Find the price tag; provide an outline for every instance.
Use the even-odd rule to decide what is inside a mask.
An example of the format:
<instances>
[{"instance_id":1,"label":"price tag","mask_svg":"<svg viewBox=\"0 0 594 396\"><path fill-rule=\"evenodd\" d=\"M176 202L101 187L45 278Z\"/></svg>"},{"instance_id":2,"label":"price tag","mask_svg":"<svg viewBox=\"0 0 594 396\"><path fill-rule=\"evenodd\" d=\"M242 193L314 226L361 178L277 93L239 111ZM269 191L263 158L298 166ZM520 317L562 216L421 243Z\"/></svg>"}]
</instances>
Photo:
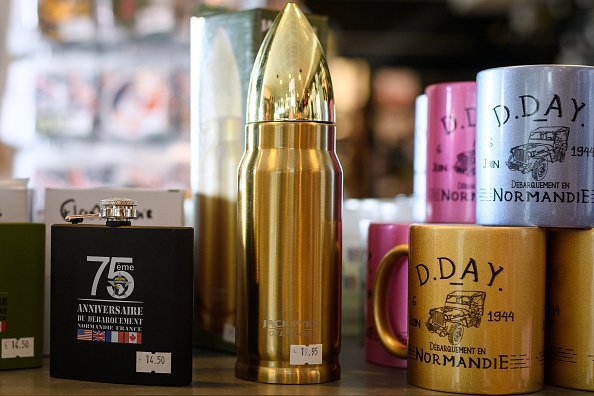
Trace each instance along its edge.
<instances>
[{"instance_id":1,"label":"price tag","mask_svg":"<svg viewBox=\"0 0 594 396\"><path fill-rule=\"evenodd\" d=\"M136 354L136 372L153 373L171 374L171 369L172 353L160 352L153 353L149 352L137 351Z\"/></svg>"},{"instance_id":2,"label":"price tag","mask_svg":"<svg viewBox=\"0 0 594 396\"><path fill-rule=\"evenodd\" d=\"M10 338L2 339L1 344L1 358L4 359L8 358L27 357L34 357L34 337L23 337L21 338Z\"/></svg>"},{"instance_id":3,"label":"price tag","mask_svg":"<svg viewBox=\"0 0 594 396\"><path fill-rule=\"evenodd\" d=\"M308 346L304 345L290 345L290 365L320 364L322 364L322 344L312 344Z\"/></svg>"}]
</instances>

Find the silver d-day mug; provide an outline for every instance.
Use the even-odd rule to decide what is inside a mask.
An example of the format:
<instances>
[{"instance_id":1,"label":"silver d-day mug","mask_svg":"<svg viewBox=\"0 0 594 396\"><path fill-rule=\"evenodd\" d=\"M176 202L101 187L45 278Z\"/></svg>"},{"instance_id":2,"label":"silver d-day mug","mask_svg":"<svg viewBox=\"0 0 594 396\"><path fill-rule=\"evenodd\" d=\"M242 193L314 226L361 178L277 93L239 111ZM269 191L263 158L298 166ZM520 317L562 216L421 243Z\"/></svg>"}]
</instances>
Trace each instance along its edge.
<instances>
[{"instance_id":1,"label":"silver d-day mug","mask_svg":"<svg viewBox=\"0 0 594 396\"><path fill-rule=\"evenodd\" d=\"M504 225L583 228L594 227L594 108L594 66L531 65L495 68L482 71L477 75L477 124L476 159L477 223L484 225Z\"/></svg>"}]
</instances>

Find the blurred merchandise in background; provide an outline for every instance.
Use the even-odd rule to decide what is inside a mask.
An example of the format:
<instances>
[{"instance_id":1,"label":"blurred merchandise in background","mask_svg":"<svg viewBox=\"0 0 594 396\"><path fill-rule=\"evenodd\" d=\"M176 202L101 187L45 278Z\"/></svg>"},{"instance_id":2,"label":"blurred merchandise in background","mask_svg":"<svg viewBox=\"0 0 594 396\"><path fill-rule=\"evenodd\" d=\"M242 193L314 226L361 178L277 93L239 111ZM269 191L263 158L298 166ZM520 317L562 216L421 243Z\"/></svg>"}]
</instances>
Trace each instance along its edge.
<instances>
[{"instance_id":1,"label":"blurred merchandise in background","mask_svg":"<svg viewBox=\"0 0 594 396\"><path fill-rule=\"evenodd\" d=\"M189 190L190 142L189 20L191 16L254 7L282 8L284 1L114 0L12 0L0 4L0 174L4 177L28 177L37 192L36 210L41 217L44 188L117 186Z\"/></svg>"},{"instance_id":2,"label":"blurred merchandise in background","mask_svg":"<svg viewBox=\"0 0 594 396\"><path fill-rule=\"evenodd\" d=\"M414 144L413 167L413 218L415 222L424 222L426 217L426 188L427 142L427 95L423 94L418 96L415 101L415 110L414 114L415 118L414 125Z\"/></svg>"},{"instance_id":3,"label":"blurred merchandise in background","mask_svg":"<svg viewBox=\"0 0 594 396\"><path fill-rule=\"evenodd\" d=\"M336 104L336 129L337 151L343 170L345 197L365 197L370 185L371 167L366 165L370 159L370 149L367 136L369 128L366 110L369 103L371 72L368 62L360 58L348 58L335 56L336 47L331 33L327 53L334 55L329 56L328 61L333 82Z\"/></svg>"},{"instance_id":4,"label":"blurred merchandise in background","mask_svg":"<svg viewBox=\"0 0 594 396\"><path fill-rule=\"evenodd\" d=\"M365 62L369 73L359 73L359 81L368 81L369 99L358 112L352 112L347 118L350 128L361 128L357 139L341 140L337 142L339 155L343 163L345 179L345 196L356 198L373 197L390 198L398 194L411 195L413 183L414 98L423 92L428 85L441 82L474 80L478 71L488 68L509 65L555 63L594 64L594 0L459 0L375 1L351 0L345 3L332 0L313 0L304 2L311 12L328 16L335 40L334 53L344 59ZM332 68L332 57L329 57L336 92L349 92L346 97L336 94L337 112L343 102L361 98L359 91ZM337 116L338 130L344 128L345 119Z\"/></svg>"},{"instance_id":5,"label":"blurred merchandise in background","mask_svg":"<svg viewBox=\"0 0 594 396\"><path fill-rule=\"evenodd\" d=\"M373 132L371 148L374 154L371 161L372 170L371 179L375 181L372 186L374 194L380 197L388 197L403 193L408 194L412 193L412 170L413 154L414 108L416 96L422 91L421 78L418 72L407 68L383 67L375 72L372 84L374 108L371 128Z\"/></svg>"},{"instance_id":6,"label":"blurred merchandise in background","mask_svg":"<svg viewBox=\"0 0 594 396\"><path fill-rule=\"evenodd\" d=\"M0 104L1 106L4 89L6 70L8 63L7 32L10 19L8 2L0 2ZM12 173L13 149L9 146L2 143L0 138L0 179L6 179L11 177Z\"/></svg>"},{"instance_id":7,"label":"blurred merchandise in background","mask_svg":"<svg viewBox=\"0 0 594 396\"><path fill-rule=\"evenodd\" d=\"M128 186L189 189L189 16L257 8L281 9L286 1L274 0L7 0L0 2L0 172L3 177L28 177L39 192L45 187ZM368 1L302 0L298 3L308 12L328 16L331 29L327 55L336 92L337 148L345 176L345 198L392 198L398 194L411 195L413 182L414 99L431 83L473 79L481 69L517 64L557 63L594 64L594 0L468 0Z\"/></svg>"},{"instance_id":8,"label":"blurred merchandise in background","mask_svg":"<svg viewBox=\"0 0 594 396\"><path fill-rule=\"evenodd\" d=\"M342 275L342 334L357 337L363 344L364 336L364 314L366 297L367 267L368 256L367 247L369 224L373 222L378 223L411 223L413 219L413 201L411 197L400 195L392 199L355 199L351 198L344 201L343 214L343 225L342 256L343 260Z\"/></svg>"},{"instance_id":9,"label":"blurred merchandise in background","mask_svg":"<svg viewBox=\"0 0 594 396\"><path fill-rule=\"evenodd\" d=\"M152 1L98 0L29 0L8 2L5 6L10 16L6 43L9 62L6 71L6 81L0 114L0 138L3 144L16 150L10 172L13 177L29 177L38 194L35 210L40 211L44 188L117 186L188 190L189 180L189 38L184 23L199 6L198 2L159 0Z\"/></svg>"}]
</instances>

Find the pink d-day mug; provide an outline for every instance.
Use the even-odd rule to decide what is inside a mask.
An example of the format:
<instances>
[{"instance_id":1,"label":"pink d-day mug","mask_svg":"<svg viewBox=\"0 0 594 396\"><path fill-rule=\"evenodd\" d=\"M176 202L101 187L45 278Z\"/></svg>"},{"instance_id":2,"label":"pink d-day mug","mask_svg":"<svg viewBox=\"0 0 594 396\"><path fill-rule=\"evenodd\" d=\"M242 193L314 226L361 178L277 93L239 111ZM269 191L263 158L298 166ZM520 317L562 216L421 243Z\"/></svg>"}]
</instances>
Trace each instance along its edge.
<instances>
[{"instance_id":1,"label":"pink d-day mug","mask_svg":"<svg viewBox=\"0 0 594 396\"><path fill-rule=\"evenodd\" d=\"M476 82L451 82L431 85L426 88L427 102L427 154L426 177L426 223L475 223L476 216L475 191L476 88Z\"/></svg>"},{"instance_id":2,"label":"pink d-day mug","mask_svg":"<svg viewBox=\"0 0 594 396\"><path fill-rule=\"evenodd\" d=\"M377 268L387 252L395 246L408 243L409 235L409 224L383 223L371 223L369 227L368 238L367 290L365 349L366 360L371 363L400 368L406 368L408 360L396 357L387 351L381 343L378 337L374 321L372 294ZM407 296L408 262L407 258L402 258L398 268L392 273L387 296L390 302L391 311L388 315L392 329L398 338L405 343L407 339L407 310L408 300Z\"/></svg>"}]
</instances>

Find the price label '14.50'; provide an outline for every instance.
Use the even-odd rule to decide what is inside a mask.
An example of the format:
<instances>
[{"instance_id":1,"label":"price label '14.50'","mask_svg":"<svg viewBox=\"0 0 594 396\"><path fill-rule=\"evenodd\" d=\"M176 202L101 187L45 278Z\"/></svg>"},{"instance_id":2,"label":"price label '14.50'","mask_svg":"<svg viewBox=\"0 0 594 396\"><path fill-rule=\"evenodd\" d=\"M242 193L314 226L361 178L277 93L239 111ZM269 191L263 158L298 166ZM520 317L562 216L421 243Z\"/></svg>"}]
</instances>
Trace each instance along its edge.
<instances>
[{"instance_id":1,"label":"price label '14.50'","mask_svg":"<svg viewBox=\"0 0 594 396\"><path fill-rule=\"evenodd\" d=\"M34 356L34 337L23 337L21 338L6 338L1 340L1 359L14 358L21 357L21 358Z\"/></svg>"},{"instance_id":2,"label":"price label '14.50'","mask_svg":"<svg viewBox=\"0 0 594 396\"><path fill-rule=\"evenodd\" d=\"M322 344L312 344L307 346L305 345L290 345L290 365L320 364L322 364Z\"/></svg>"},{"instance_id":3,"label":"price label '14.50'","mask_svg":"<svg viewBox=\"0 0 594 396\"><path fill-rule=\"evenodd\" d=\"M156 373L171 374L172 353L160 352L153 353L149 352L137 351L136 354L136 372L152 373Z\"/></svg>"}]
</instances>

